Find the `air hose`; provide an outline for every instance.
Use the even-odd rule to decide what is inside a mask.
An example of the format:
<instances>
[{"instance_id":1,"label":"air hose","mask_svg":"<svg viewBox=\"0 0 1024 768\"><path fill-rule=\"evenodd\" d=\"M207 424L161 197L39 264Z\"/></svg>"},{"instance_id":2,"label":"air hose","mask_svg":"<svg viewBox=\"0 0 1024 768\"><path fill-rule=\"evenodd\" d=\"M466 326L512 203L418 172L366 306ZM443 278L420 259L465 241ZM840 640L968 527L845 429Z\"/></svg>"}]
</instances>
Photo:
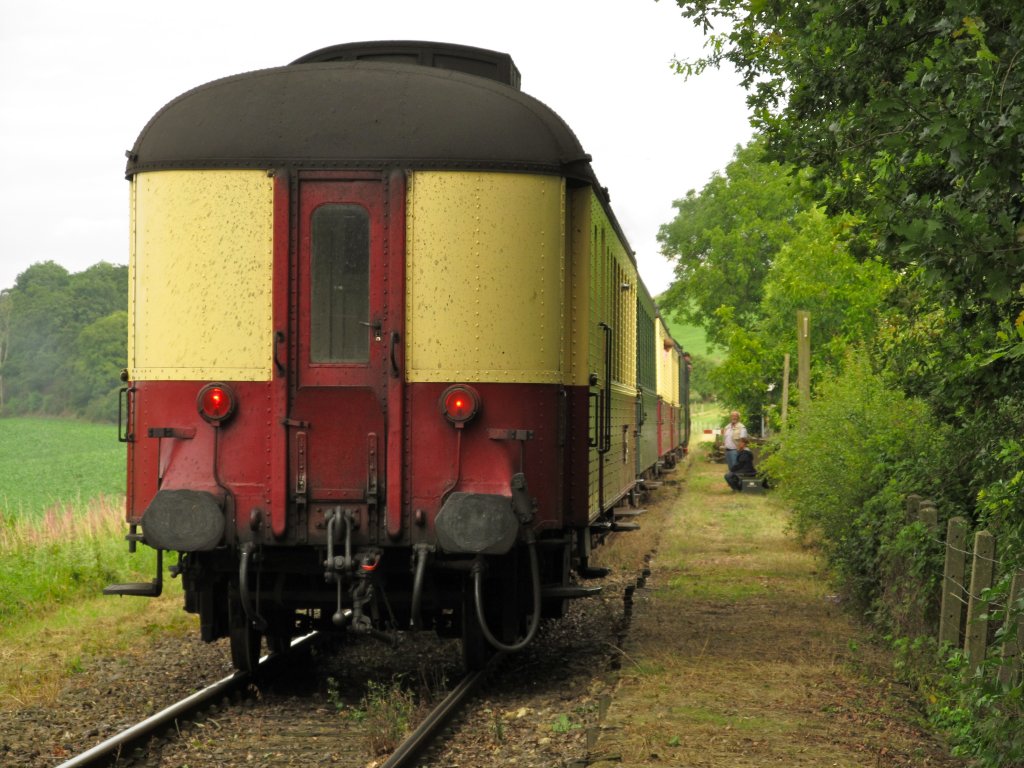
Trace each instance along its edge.
<instances>
[{"instance_id":1,"label":"air hose","mask_svg":"<svg viewBox=\"0 0 1024 768\"><path fill-rule=\"evenodd\" d=\"M526 536L530 560L531 578L533 593L533 611L526 635L523 639L513 644L505 644L496 639L487 626L483 610L482 565L479 560L475 563L472 570L474 581L474 600L477 618L484 638L497 650L505 652L515 652L524 648L534 639L539 626L541 610L541 590L538 558L536 551L536 541L532 531L527 529Z\"/></svg>"}]
</instances>

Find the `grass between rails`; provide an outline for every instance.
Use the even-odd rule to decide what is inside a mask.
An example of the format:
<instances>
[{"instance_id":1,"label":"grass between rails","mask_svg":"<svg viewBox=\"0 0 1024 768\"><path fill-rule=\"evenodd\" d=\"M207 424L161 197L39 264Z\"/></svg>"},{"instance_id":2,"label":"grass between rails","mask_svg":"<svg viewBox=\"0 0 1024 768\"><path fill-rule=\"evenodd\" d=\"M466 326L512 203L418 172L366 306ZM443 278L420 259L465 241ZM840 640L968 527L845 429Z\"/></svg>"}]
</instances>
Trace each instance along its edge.
<instances>
[{"instance_id":1,"label":"grass between rails","mask_svg":"<svg viewBox=\"0 0 1024 768\"><path fill-rule=\"evenodd\" d=\"M636 593L634 614L612 707L596 749L591 754L592 765L743 767L771 765L804 766L962 766L921 724L921 716L905 689L892 681L890 655L872 643L865 629L841 610L818 566L817 557L788 534L788 511L771 495L735 494L723 483L724 466L706 462L700 450L682 475L657 491L675 498L665 504L659 497L639 520L654 554L648 587Z\"/></svg>"}]
</instances>

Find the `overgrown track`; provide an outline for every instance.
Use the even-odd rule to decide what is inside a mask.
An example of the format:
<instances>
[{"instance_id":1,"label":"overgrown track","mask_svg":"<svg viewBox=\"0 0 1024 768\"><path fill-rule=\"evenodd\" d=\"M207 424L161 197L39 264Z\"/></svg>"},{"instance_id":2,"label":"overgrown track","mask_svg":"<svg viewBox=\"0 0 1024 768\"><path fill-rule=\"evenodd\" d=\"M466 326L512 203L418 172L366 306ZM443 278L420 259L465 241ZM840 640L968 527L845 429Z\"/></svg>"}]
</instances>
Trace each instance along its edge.
<instances>
[{"instance_id":1,"label":"overgrown track","mask_svg":"<svg viewBox=\"0 0 1024 768\"><path fill-rule=\"evenodd\" d=\"M390 727L406 717L386 705L383 713L373 711L380 692L389 704L391 696L418 689L420 701L433 700L463 676L457 642L428 635L402 633L388 649L369 637L325 638L281 657L268 657L255 676L235 674L189 697L59 766L128 765L134 768L172 764L203 768L227 768L238 765L306 766L312 764L363 765L391 739ZM416 765L491 765L515 753L522 768L563 764L585 755L599 716L598 692L608 686L600 679L619 665L624 636L628 631L634 594L644 586L651 545L646 534L621 534L637 557L646 551L641 568L630 579L628 565L602 581L603 595L574 602L566 619L544 623L536 642L519 654L496 657L484 675L473 675L460 682L380 768ZM135 685L135 707L143 705L165 678L156 672ZM79 709L99 727L111 715L94 713L86 706ZM642 516L642 510L622 510L622 516ZM451 723L442 739L436 735L444 723Z\"/></svg>"},{"instance_id":2,"label":"overgrown track","mask_svg":"<svg viewBox=\"0 0 1024 768\"><path fill-rule=\"evenodd\" d=\"M425 747L429 744L451 717L479 687L481 683L500 661L500 654L491 659L487 666L482 670L470 673L435 707L427 715L421 723L396 749L379 768L403 768L416 765L415 761Z\"/></svg>"},{"instance_id":3,"label":"overgrown track","mask_svg":"<svg viewBox=\"0 0 1024 768\"><path fill-rule=\"evenodd\" d=\"M254 679L254 673L237 672L189 696L115 735L86 751L61 764L58 768L90 768L112 764L153 737L177 726L179 721L189 719L215 703L245 692ZM274 668L281 659L281 655L275 654L262 658L257 674L261 676L273 674ZM313 639L314 635L308 635L293 641L291 653L299 652Z\"/></svg>"},{"instance_id":4,"label":"overgrown track","mask_svg":"<svg viewBox=\"0 0 1024 768\"><path fill-rule=\"evenodd\" d=\"M222 701L244 699L256 681L266 682L283 673L277 668L284 666L285 655L271 655L262 659L258 670L254 673L237 672L172 705L61 764L58 768L89 768L113 765L144 765L151 761L152 739L165 735L178 733L181 724L200 717L203 712ZM441 702L425 715L421 723L395 750L380 768L406 768L415 764L415 760L448 721L470 698L500 661L503 655L498 653L484 669L467 675L455 686ZM350 740L362 747L365 742L365 734L353 733L357 728L335 728L318 735L321 748L332 754L337 748L348 751L340 742ZM310 635L295 642L288 656L299 655L315 636ZM324 736L334 739L338 744L326 743Z\"/></svg>"}]
</instances>

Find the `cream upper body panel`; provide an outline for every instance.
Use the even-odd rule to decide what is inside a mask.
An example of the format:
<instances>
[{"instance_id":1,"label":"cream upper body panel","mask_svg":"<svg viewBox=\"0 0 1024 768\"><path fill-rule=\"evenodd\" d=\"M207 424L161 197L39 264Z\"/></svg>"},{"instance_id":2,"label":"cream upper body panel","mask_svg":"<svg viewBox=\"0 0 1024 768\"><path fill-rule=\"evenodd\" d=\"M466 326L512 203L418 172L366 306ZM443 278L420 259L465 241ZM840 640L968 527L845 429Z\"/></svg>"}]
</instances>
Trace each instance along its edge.
<instances>
[{"instance_id":1,"label":"cream upper body panel","mask_svg":"<svg viewBox=\"0 0 1024 768\"><path fill-rule=\"evenodd\" d=\"M129 269L129 373L131 380L199 380L270 381L272 374L273 179L264 171L240 170L236 171L166 171L137 174L131 181L131 247Z\"/></svg>"},{"instance_id":2,"label":"cream upper body panel","mask_svg":"<svg viewBox=\"0 0 1024 768\"><path fill-rule=\"evenodd\" d=\"M658 365L657 370L657 392L667 402L675 406L679 406L679 370L680 356L676 345L663 321L659 318L657 322L657 333L658 337L657 352Z\"/></svg>"},{"instance_id":3,"label":"cream upper body panel","mask_svg":"<svg viewBox=\"0 0 1024 768\"><path fill-rule=\"evenodd\" d=\"M567 367L565 338L569 317L565 306L566 284L565 186L563 178L542 175L445 171L412 173L409 178L406 217L407 224L406 317L407 379L411 382L446 381L563 383Z\"/></svg>"}]
</instances>

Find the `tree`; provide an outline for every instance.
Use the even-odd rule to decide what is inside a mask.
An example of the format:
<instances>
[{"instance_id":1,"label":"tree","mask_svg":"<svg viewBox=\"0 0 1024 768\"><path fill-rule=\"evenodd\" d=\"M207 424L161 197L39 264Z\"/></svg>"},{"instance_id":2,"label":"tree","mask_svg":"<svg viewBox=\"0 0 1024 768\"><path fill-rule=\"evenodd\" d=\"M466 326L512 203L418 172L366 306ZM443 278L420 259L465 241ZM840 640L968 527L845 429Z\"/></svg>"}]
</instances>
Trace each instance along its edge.
<instances>
[{"instance_id":1,"label":"tree","mask_svg":"<svg viewBox=\"0 0 1024 768\"><path fill-rule=\"evenodd\" d=\"M0 413L3 413L4 399L4 365L7 355L9 343L12 301L11 300L11 293L9 289L5 289L0 292Z\"/></svg>"},{"instance_id":2,"label":"tree","mask_svg":"<svg viewBox=\"0 0 1024 768\"><path fill-rule=\"evenodd\" d=\"M95 420L115 420L117 415L117 394L121 386L120 372L126 366L128 313L124 310L115 312L88 325L77 335L76 354L71 367L72 377L72 404L75 411Z\"/></svg>"},{"instance_id":3,"label":"tree","mask_svg":"<svg viewBox=\"0 0 1024 768\"><path fill-rule=\"evenodd\" d=\"M815 187L831 212L856 212L895 268L920 267L931 280L943 282L957 297L1008 301L1024 280L1024 227L1022 223L1022 191L1024 187L1024 59L1024 4L969 0L817 0L807 3L776 3L759 0L677 0L685 15L708 31L723 20L729 29L709 37L708 56L693 62L676 62L680 71L692 75L711 65L732 64L744 79L755 125L765 134L768 156L813 171Z\"/></svg>"},{"instance_id":4,"label":"tree","mask_svg":"<svg viewBox=\"0 0 1024 768\"><path fill-rule=\"evenodd\" d=\"M9 292L10 314L6 352L2 370L5 393L5 410L10 413L83 414L93 398L82 389L98 384L97 377L107 380L111 364L123 368L126 345L124 329L115 339L112 321L84 334L97 321L127 309L127 268L99 263L80 273L71 274L63 267L51 261L34 264L19 275L15 285ZM102 364L94 353L98 343L111 360ZM107 395L111 385L104 384L99 396Z\"/></svg>"},{"instance_id":5,"label":"tree","mask_svg":"<svg viewBox=\"0 0 1024 768\"><path fill-rule=\"evenodd\" d=\"M678 212L673 221L661 227L658 236L664 256L675 261L675 281L660 300L661 307L690 323L704 326L710 342L723 346L727 343L727 328L730 323L744 325L758 313L764 280L779 249L793 234L793 218L812 205L788 167L764 160L762 147L755 142L744 148L737 148L734 158L722 175L716 174L699 194L691 189L685 197L672 203Z\"/></svg>"},{"instance_id":6,"label":"tree","mask_svg":"<svg viewBox=\"0 0 1024 768\"><path fill-rule=\"evenodd\" d=\"M857 222L851 217L831 218L814 205L794 168L767 160L758 140L739 150L722 175L716 175L699 194L692 191L675 205L679 213L659 231L664 254L676 260L676 280L660 301L660 305L705 328L709 339L727 351L724 361L709 374L717 395L746 414L760 414L765 404L778 403L782 392L781 377L784 354L796 357L795 311L809 310L814 318L815 362L818 375L837 364L850 341L865 342L874 332L876 313L891 279L888 269L874 260L856 261L849 248Z\"/></svg>"},{"instance_id":7,"label":"tree","mask_svg":"<svg viewBox=\"0 0 1024 768\"><path fill-rule=\"evenodd\" d=\"M875 337L878 312L894 280L891 270L876 261L856 259L848 250L847 236L853 225L848 217L830 218L820 209L811 209L794 218L792 236L779 249L763 284L763 296L757 308L756 321L743 325L737 322L729 325L728 354L713 374L719 396L749 413L759 413L765 404L781 404L783 359L786 353L796 360L796 314L798 310L808 310L812 319L813 376L817 379L837 370L851 347L864 345Z\"/></svg>"}]
</instances>

